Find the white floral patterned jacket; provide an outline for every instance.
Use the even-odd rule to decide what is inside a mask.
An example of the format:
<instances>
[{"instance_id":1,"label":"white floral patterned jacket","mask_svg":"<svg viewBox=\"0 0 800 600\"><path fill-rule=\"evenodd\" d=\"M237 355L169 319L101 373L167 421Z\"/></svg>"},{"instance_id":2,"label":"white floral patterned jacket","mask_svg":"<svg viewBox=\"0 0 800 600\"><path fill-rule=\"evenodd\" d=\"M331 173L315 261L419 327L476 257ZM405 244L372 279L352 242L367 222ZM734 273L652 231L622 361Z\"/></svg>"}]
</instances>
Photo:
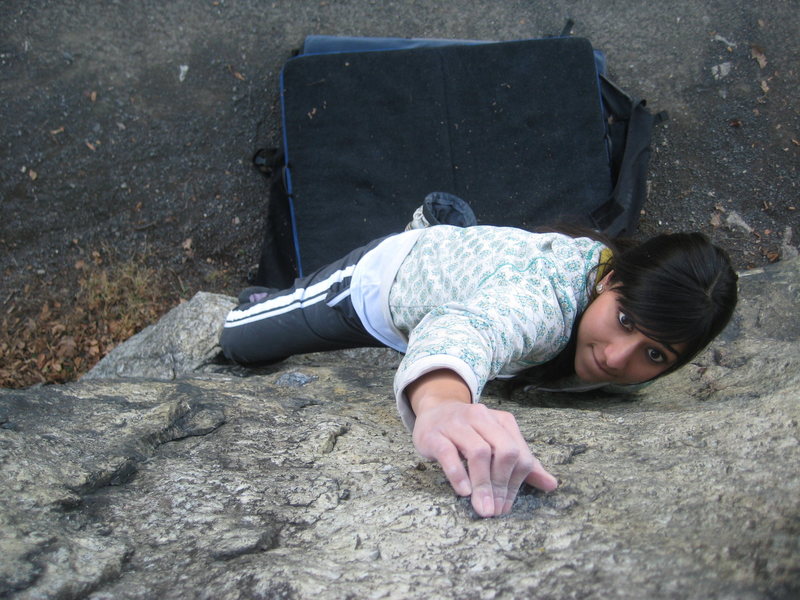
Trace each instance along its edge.
<instances>
[{"instance_id":1,"label":"white floral patterned jacket","mask_svg":"<svg viewBox=\"0 0 800 600\"><path fill-rule=\"evenodd\" d=\"M477 402L487 381L496 377L508 376L552 359L566 346L577 318L588 306L590 290L604 245L588 238L573 238L557 233L536 234L513 228L481 226L465 228L438 226L423 230L397 271L388 294L388 307L394 327L408 339L406 354L396 374L394 388L400 414L409 430L413 428L414 418L404 394L407 385L428 372L443 368L451 369L460 375L470 388L473 400Z\"/></svg>"}]
</instances>

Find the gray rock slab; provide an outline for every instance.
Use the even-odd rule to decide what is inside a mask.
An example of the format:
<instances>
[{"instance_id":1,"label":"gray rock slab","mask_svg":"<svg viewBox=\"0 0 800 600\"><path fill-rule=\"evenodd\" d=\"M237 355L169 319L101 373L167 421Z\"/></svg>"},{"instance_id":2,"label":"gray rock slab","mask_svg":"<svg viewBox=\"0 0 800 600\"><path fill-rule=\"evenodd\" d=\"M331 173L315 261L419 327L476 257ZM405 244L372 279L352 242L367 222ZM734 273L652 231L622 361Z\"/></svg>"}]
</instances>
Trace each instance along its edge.
<instances>
[{"instance_id":1,"label":"gray rock slab","mask_svg":"<svg viewBox=\"0 0 800 600\"><path fill-rule=\"evenodd\" d=\"M96 365L83 379L88 379L124 377L147 377L161 379L173 379L179 376L194 373L201 370L213 360L218 352L217 342L225 316L236 304L235 299L223 295L199 292L189 301L181 304L159 320L157 324L149 326L113 350Z\"/></svg>"},{"instance_id":2,"label":"gray rock slab","mask_svg":"<svg viewBox=\"0 0 800 600\"><path fill-rule=\"evenodd\" d=\"M500 385L489 385L486 403L514 412L535 453L562 483L549 495L525 488L507 517L478 519L467 499L455 497L438 466L418 458L396 414L391 394L394 354L311 355L246 375L222 365L199 373L193 365L175 378L120 378L116 360L129 360L124 345L108 365L113 378L96 377L67 385L0 391L0 482L4 491L0 510L0 595L16 598L488 598L795 598L800 593L799 362L796 332L800 260L741 276L742 304L724 336L686 368L629 397L508 392ZM168 315L147 334L157 344L181 319ZM213 356L212 337L200 335L185 356ZM211 314L222 306L215 297L204 297Z\"/></svg>"}]
</instances>

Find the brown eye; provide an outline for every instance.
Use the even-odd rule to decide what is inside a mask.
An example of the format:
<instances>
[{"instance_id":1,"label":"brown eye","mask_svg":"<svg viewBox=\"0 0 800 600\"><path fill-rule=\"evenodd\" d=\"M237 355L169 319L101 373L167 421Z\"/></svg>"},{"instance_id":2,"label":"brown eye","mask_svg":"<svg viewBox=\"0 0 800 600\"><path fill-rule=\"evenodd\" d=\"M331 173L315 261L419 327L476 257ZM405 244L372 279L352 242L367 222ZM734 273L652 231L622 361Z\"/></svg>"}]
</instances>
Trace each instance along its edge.
<instances>
[{"instance_id":1,"label":"brown eye","mask_svg":"<svg viewBox=\"0 0 800 600\"><path fill-rule=\"evenodd\" d=\"M629 331L633 330L634 326L633 321L624 313L620 311L618 317L619 322L621 326L625 329Z\"/></svg>"},{"instance_id":2,"label":"brown eye","mask_svg":"<svg viewBox=\"0 0 800 600\"><path fill-rule=\"evenodd\" d=\"M647 353L649 359L653 362L658 363L662 363L666 361L666 357L662 352L655 348L648 348Z\"/></svg>"}]
</instances>

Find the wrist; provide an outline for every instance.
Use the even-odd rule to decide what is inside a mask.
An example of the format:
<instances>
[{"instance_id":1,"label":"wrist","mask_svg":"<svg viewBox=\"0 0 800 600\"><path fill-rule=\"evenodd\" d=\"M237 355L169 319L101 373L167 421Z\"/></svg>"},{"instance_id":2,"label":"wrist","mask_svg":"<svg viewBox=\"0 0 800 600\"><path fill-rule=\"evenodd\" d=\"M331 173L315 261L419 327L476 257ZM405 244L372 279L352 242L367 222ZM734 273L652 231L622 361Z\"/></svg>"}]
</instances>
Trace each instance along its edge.
<instances>
[{"instance_id":1,"label":"wrist","mask_svg":"<svg viewBox=\"0 0 800 600\"><path fill-rule=\"evenodd\" d=\"M415 415L419 416L422 412L444 404L459 403L468 404L472 403L471 391L462 378L454 371L447 369L440 369L424 375L407 386L405 391L411 407Z\"/></svg>"}]
</instances>

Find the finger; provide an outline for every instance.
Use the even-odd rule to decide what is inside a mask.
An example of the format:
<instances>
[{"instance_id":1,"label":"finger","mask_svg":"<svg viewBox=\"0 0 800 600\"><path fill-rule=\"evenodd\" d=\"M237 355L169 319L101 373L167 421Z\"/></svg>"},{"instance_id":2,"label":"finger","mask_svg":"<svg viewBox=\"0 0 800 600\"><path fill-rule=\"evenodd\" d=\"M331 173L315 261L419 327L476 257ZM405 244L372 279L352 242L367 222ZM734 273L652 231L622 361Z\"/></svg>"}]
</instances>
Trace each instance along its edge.
<instances>
[{"instance_id":1,"label":"finger","mask_svg":"<svg viewBox=\"0 0 800 600\"><path fill-rule=\"evenodd\" d=\"M491 463L491 480L494 503L494 514L499 515L504 513L507 503L513 502L524 475L519 474L515 475L519 470L520 454L527 452L527 448L520 448L516 442L505 433L501 433L504 437L501 441L493 440L493 457Z\"/></svg>"},{"instance_id":2,"label":"finger","mask_svg":"<svg viewBox=\"0 0 800 600\"><path fill-rule=\"evenodd\" d=\"M502 411L491 411L492 418L475 427L493 448L493 458L491 466L491 477L495 507L495 516L509 512L523 480L528 474L533 463L533 458L512 414Z\"/></svg>"},{"instance_id":3,"label":"finger","mask_svg":"<svg viewBox=\"0 0 800 600\"><path fill-rule=\"evenodd\" d=\"M471 430L471 435L467 433L465 437L469 437L468 443L461 447L461 451L467 461L468 472L472 491L471 503L473 507L479 515L483 517L494 516L495 512L494 492L491 480L492 448L483 438Z\"/></svg>"},{"instance_id":4,"label":"finger","mask_svg":"<svg viewBox=\"0 0 800 600\"><path fill-rule=\"evenodd\" d=\"M502 514L508 514L511 510L516 497L523 482L530 473L533 467L535 459L528 449L526 448L524 453L518 460L510 478L509 479L505 502L502 508Z\"/></svg>"},{"instance_id":5,"label":"finger","mask_svg":"<svg viewBox=\"0 0 800 600\"><path fill-rule=\"evenodd\" d=\"M508 480L504 504L499 514L506 514L511 511L512 507L523 481L526 481L535 487L544 491L551 491L557 488L559 481L544 469L539 460L534 457L513 415L504 411L494 411L497 421L505 430L510 438L520 451ZM496 511L500 509L496 505ZM494 481L499 482L495 477Z\"/></svg>"},{"instance_id":6,"label":"finger","mask_svg":"<svg viewBox=\"0 0 800 600\"><path fill-rule=\"evenodd\" d=\"M438 450L433 457L440 465L454 491L460 496L468 496L472 492L472 488L469 476L464 466L460 455L455 445L449 440L445 438L440 445Z\"/></svg>"},{"instance_id":7,"label":"finger","mask_svg":"<svg viewBox=\"0 0 800 600\"><path fill-rule=\"evenodd\" d=\"M425 423L423 419L418 419L412 436L415 446L423 457L437 461L442 468L450 484L456 493L463 496L469 495L471 491L470 481L457 447L447 434L439 430L430 431L424 427Z\"/></svg>"},{"instance_id":8,"label":"finger","mask_svg":"<svg viewBox=\"0 0 800 600\"><path fill-rule=\"evenodd\" d=\"M510 413L499 412L498 418L510 434L525 450L520 459L520 471L512 477L524 474L519 482L509 482L509 489L514 485L513 494L515 498L523 480L537 488L544 491L552 491L558 487L558 482L556 478L544 469L540 462L530 451L529 447L514 418Z\"/></svg>"},{"instance_id":9,"label":"finger","mask_svg":"<svg viewBox=\"0 0 800 600\"><path fill-rule=\"evenodd\" d=\"M546 471L539 461L534 457L534 464L529 475L525 477L525 481L531 485L543 491L549 492L555 490L558 486L558 481L553 475Z\"/></svg>"}]
</instances>

